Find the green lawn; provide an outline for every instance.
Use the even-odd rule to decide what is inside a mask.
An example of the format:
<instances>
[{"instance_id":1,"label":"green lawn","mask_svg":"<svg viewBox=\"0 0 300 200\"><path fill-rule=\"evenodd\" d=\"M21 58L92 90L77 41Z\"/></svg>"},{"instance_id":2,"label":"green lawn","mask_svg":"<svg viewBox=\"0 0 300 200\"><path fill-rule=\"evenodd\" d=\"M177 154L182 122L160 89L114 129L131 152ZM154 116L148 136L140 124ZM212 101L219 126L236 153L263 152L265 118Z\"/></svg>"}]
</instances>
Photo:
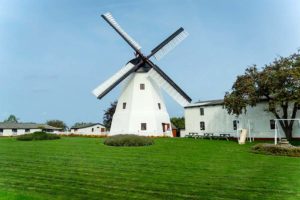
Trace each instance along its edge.
<instances>
[{"instance_id":1,"label":"green lawn","mask_svg":"<svg viewBox=\"0 0 300 200\"><path fill-rule=\"evenodd\" d=\"M33 141L29 142L17 141L13 138L0 138L0 199L83 199L87 200L94 199L257 199L300 199L300 158L281 157L253 154L249 152L251 144L240 146L234 142L187 139L176 138L172 139L156 139L154 146L140 147L112 147L103 145L103 139L89 138L64 138L54 141Z\"/></svg>"}]
</instances>

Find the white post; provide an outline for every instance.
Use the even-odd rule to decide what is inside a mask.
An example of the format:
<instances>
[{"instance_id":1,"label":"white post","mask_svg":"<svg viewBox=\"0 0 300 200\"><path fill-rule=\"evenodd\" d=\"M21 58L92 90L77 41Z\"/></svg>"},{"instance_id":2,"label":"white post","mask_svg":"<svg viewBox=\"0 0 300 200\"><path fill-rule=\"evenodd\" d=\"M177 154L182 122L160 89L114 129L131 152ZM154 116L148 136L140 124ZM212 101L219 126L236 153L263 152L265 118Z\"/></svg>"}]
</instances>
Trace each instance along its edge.
<instances>
[{"instance_id":1,"label":"white post","mask_svg":"<svg viewBox=\"0 0 300 200\"><path fill-rule=\"evenodd\" d=\"M275 118L275 131L274 144L277 145L277 121Z\"/></svg>"},{"instance_id":2,"label":"white post","mask_svg":"<svg viewBox=\"0 0 300 200\"><path fill-rule=\"evenodd\" d=\"M239 121L236 117L235 121L236 119L236 133L237 141L239 141L239 135L240 137L239 130Z\"/></svg>"},{"instance_id":3,"label":"white post","mask_svg":"<svg viewBox=\"0 0 300 200\"><path fill-rule=\"evenodd\" d=\"M248 126L249 132L248 130L249 134L249 141L252 142L251 133L251 125L249 119L248 121Z\"/></svg>"}]
</instances>

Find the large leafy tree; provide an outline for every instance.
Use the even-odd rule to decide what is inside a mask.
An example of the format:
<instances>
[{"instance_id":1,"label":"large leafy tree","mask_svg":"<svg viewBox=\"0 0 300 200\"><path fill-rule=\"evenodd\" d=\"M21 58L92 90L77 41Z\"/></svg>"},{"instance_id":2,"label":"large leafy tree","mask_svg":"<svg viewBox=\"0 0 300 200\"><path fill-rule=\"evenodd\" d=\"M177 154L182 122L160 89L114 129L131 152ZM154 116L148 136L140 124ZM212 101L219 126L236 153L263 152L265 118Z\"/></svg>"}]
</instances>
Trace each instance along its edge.
<instances>
[{"instance_id":1,"label":"large leafy tree","mask_svg":"<svg viewBox=\"0 0 300 200\"><path fill-rule=\"evenodd\" d=\"M184 129L185 127L185 121L184 117L173 117L172 116L171 121L178 129Z\"/></svg>"},{"instance_id":2,"label":"large leafy tree","mask_svg":"<svg viewBox=\"0 0 300 200\"><path fill-rule=\"evenodd\" d=\"M46 122L46 124L57 128L62 128L60 129L66 130L67 128L67 126L63 121L59 120L50 120Z\"/></svg>"},{"instance_id":3,"label":"large leafy tree","mask_svg":"<svg viewBox=\"0 0 300 200\"><path fill-rule=\"evenodd\" d=\"M274 117L278 119L295 119L300 103L300 56L299 52L286 57L281 57L277 58L271 63L267 65L260 70L254 65L246 69L245 74L238 76L232 87L231 91L226 93L224 99L224 105L229 114L234 114L239 115L247 111L247 106L256 106L257 102L266 101L268 105L267 112L273 113ZM294 120L287 121L279 120L279 122L288 140L292 140L292 135Z\"/></svg>"},{"instance_id":4,"label":"large leafy tree","mask_svg":"<svg viewBox=\"0 0 300 200\"><path fill-rule=\"evenodd\" d=\"M108 108L104 111L103 122L104 125L109 131L111 126L113 116L115 112L117 104L117 101L115 101L111 103L109 108Z\"/></svg>"},{"instance_id":5,"label":"large leafy tree","mask_svg":"<svg viewBox=\"0 0 300 200\"><path fill-rule=\"evenodd\" d=\"M5 122L18 123L18 119L15 115L11 115L5 120L3 121Z\"/></svg>"}]
</instances>

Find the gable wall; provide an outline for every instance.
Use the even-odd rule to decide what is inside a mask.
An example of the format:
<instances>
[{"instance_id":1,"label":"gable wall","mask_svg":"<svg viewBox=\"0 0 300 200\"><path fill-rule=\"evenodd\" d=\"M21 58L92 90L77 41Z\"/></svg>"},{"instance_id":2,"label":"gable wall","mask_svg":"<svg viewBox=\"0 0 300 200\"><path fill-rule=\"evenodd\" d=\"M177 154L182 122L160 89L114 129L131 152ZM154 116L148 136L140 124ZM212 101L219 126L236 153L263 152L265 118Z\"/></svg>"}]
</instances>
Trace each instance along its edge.
<instances>
[{"instance_id":1,"label":"gable wall","mask_svg":"<svg viewBox=\"0 0 300 200\"><path fill-rule=\"evenodd\" d=\"M82 134L93 135L106 134L106 129L105 130L105 132L101 132L101 128L105 128L105 127L101 125L96 125L92 126L84 128L77 129L76 131L73 129L71 129L71 133L74 134ZM94 131L91 130L94 129Z\"/></svg>"},{"instance_id":2,"label":"gable wall","mask_svg":"<svg viewBox=\"0 0 300 200\"><path fill-rule=\"evenodd\" d=\"M239 120L238 129L244 128L250 130L253 137L260 138L274 138L274 131L270 127L270 120L274 119L273 113L263 111L267 109L267 103L260 103L256 106L247 108L247 113L243 114L238 117L234 115L229 115L222 105L208 106L203 106L204 110L204 114L202 117L200 114L200 106L191 108L185 108L185 121L186 125L185 130L183 136L190 132L194 132L202 134L205 133L213 133L218 136L221 133L228 133L232 136L237 137L237 131L233 129L233 120ZM295 122L294 127L294 133L293 137L300 137L300 127L298 122ZM201 120L205 122L205 130L200 130L200 124ZM283 130L280 130L283 137L284 135ZM296 118L300 118L299 112Z\"/></svg>"}]
</instances>

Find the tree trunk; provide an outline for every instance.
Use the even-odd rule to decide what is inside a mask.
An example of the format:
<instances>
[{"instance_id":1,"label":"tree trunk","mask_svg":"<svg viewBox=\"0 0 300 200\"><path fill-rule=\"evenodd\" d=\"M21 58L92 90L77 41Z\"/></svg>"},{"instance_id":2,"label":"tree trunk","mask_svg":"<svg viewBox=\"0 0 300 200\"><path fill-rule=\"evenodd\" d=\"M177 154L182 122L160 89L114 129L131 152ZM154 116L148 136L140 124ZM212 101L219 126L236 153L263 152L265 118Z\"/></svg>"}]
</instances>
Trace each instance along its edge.
<instances>
[{"instance_id":1,"label":"tree trunk","mask_svg":"<svg viewBox=\"0 0 300 200\"><path fill-rule=\"evenodd\" d=\"M291 127L289 126L285 128L282 127L286 136L287 140L290 141L292 140L292 135L293 129L292 125Z\"/></svg>"}]
</instances>

